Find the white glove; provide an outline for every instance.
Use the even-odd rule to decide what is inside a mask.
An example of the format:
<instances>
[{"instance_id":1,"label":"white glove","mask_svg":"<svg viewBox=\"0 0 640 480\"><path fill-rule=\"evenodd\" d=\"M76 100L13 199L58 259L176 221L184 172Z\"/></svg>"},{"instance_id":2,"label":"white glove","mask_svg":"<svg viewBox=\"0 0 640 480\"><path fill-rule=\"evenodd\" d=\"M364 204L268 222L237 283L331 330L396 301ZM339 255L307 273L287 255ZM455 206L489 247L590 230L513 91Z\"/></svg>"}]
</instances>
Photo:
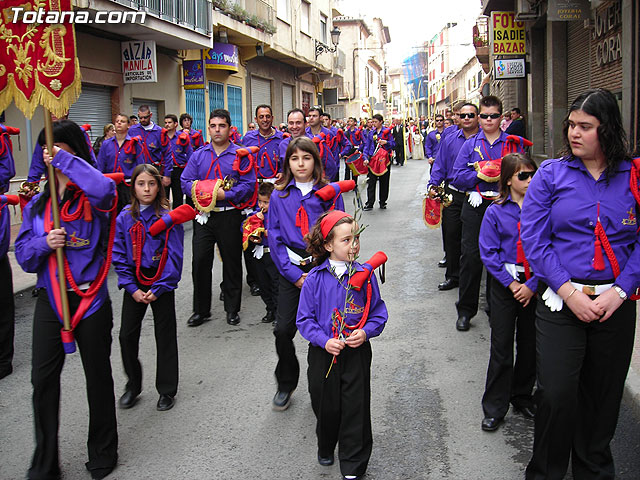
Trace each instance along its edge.
<instances>
[{"instance_id":1,"label":"white glove","mask_svg":"<svg viewBox=\"0 0 640 480\"><path fill-rule=\"evenodd\" d=\"M563 302L562 298L549 287L545 291L542 296L542 299L547 307L553 312L560 311L563 307Z\"/></svg>"},{"instance_id":2,"label":"white glove","mask_svg":"<svg viewBox=\"0 0 640 480\"><path fill-rule=\"evenodd\" d=\"M207 223L209 218L209 212L198 212L198 213L195 218L196 221L201 225L203 225Z\"/></svg>"},{"instance_id":3,"label":"white glove","mask_svg":"<svg viewBox=\"0 0 640 480\"><path fill-rule=\"evenodd\" d=\"M518 281L519 279L518 273L514 264L510 264L507 263L503 264L505 269L514 279L514 280Z\"/></svg>"},{"instance_id":4,"label":"white glove","mask_svg":"<svg viewBox=\"0 0 640 480\"><path fill-rule=\"evenodd\" d=\"M482 204L482 197L479 192L475 191L471 191L468 197L468 202L472 207L476 208Z\"/></svg>"},{"instance_id":5,"label":"white glove","mask_svg":"<svg viewBox=\"0 0 640 480\"><path fill-rule=\"evenodd\" d=\"M263 257L264 251L264 246L262 245L255 245L254 248L253 252L253 256L257 259L261 259Z\"/></svg>"}]
</instances>

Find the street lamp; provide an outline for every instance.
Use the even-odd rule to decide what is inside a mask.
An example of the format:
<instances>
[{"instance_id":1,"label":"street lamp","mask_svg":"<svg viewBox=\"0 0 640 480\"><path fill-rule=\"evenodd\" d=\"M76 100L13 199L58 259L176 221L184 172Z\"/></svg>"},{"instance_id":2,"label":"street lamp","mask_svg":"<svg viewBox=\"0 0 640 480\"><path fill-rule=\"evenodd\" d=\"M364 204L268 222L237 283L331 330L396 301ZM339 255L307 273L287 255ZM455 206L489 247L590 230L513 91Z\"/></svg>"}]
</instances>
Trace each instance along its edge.
<instances>
[{"instance_id":1,"label":"street lamp","mask_svg":"<svg viewBox=\"0 0 640 480\"><path fill-rule=\"evenodd\" d=\"M315 39L315 59L317 60L318 56L324 52L329 52L331 53L336 52L338 43L339 43L339 39L341 32L337 26L334 26L333 30L330 33L331 39L332 45L333 43L333 48L332 48L325 44Z\"/></svg>"}]
</instances>

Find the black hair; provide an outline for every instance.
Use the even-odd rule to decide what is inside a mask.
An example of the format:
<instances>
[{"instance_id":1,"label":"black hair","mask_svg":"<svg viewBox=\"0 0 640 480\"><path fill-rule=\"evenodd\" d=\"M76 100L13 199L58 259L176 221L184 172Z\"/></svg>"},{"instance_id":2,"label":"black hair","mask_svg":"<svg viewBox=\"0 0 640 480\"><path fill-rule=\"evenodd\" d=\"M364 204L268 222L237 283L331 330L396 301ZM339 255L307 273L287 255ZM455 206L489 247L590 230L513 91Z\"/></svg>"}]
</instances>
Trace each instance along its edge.
<instances>
[{"instance_id":1,"label":"black hair","mask_svg":"<svg viewBox=\"0 0 640 480\"><path fill-rule=\"evenodd\" d=\"M138 119L137 115L130 115L129 118L129 120L138 120Z\"/></svg>"},{"instance_id":2,"label":"black hair","mask_svg":"<svg viewBox=\"0 0 640 480\"><path fill-rule=\"evenodd\" d=\"M179 122L181 127L183 127L183 122L185 119L189 119L190 120L192 125L193 125L193 119L191 115L187 113L182 113L179 118Z\"/></svg>"},{"instance_id":3,"label":"black hair","mask_svg":"<svg viewBox=\"0 0 640 480\"><path fill-rule=\"evenodd\" d=\"M501 165L501 171L499 183L499 187L500 191L499 196L494 202L502 205L510 194L510 187L508 183L514 175L525 167L530 167L534 172L537 171L537 164L526 154L515 152L506 155L502 158Z\"/></svg>"},{"instance_id":4,"label":"black hair","mask_svg":"<svg viewBox=\"0 0 640 480\"><path fill-rule=\"evenodd\" d=\"M373 115L372 119L375 119L381 122L382 124L383 120L384 120L382 115L380 114L377 114Z\"/></svg>"},{"instance_id":5,"label":"black hair","mask_svg":"<svg viewBox=\"0 0 640 480\"><path fill-rule=\"evenodd\" d=\"M298 113L302 114L303 120L304 120L306 116L303 110L299 108L295 108L287 112L286 120L288 121L289 116L294 113Z\"/></svg>"},{"instance_id":6,"label":"black hair","mask_svg":"<svg viewBox=\"0 0 640 480\"><path fill-rule=\"evenodd\" d=\"M255 117L259 116L258 115L258 110L264 108L270 109L269 110L271 115L273 116L272 108L270 105L266 104L261 104L257 106L255 110Z\"/></svg>"},{"instance_id":7,"label":"black hair","mask_svg":"<svg viewBox=\"0 0 640 480\"><path fill-rule=\"evenodd\" d=\"M214 118L221 118L225 119L229 127L231 127L231 119L229 111L225 109L214 109L210 114L209 121Z\"/></svg>"},{"instance_id":8,"label":"black hair","mask_svg":"<svg viewBox=\"0 0 640 480\"><path fill-rule=\"evenodd\" d=\"M309 112L313 111L317 111L320 117L321 116L323 115L323 109L319 106L314 106L310 108L309 107Z\"/></svg>"},{"instance_id":9,"label":"black hair","mask_svg":"<svg viewBox=\"0 0 640 480\"><path fill-rule=\"evenodd\" d=\"M630 159L629 149L626 135L623 125L617 99L609 90L599 88L588 90L577 97L571 105L563 124L563 135L564 143L563 154L573 156L568 138L569 120L570 114L575 111L582 111L599 120L600 124L597 129L599 143L607 161L606 176L612 175L616 167L621 161Z\"/></svg>"},{"instance_id":10,"label":"black hair","mask_svg":"<svg viewBox=\"0 0 640 480\"><path fill-rule=\"evenodd\" d=\"M352 216L346 216L338 220L327 235L325 239L322 234L322 230L321 226L322 222L332 211L326 211L316 221L316 222L309 232L304 238L306 245L306 251L311 254L314 258L313 264L317 266L323 263L331 255L326 249L326 244L331 242L335 235L335 227L347 223L355 226L356 222Z\"/></svg>"},{"instance_id":11,"label":"black hair","mask_svg":"<svg viewBox=\"0 0 640 480\"><path fill-rule=\"evenodd\" d=\"M435 121L436 120L439 118L443 120L444 120L444 116L441 114L436 114L434 117Z\"/></svg>"},{"instance_id":12,"label":"black hair","mask_svg":"<svg viewBox=\"0 0 640 480\"><path fill-rule=\"evenodd\" d=\"M482 107L497 107L501 115L503 111L503 106L501 101L498 97L489 95L491 96L486 96L481 99L479 103L480 105L480 109L482 109Z\"/></svg>"},{"instance_id":13,"label":"black hair","mask_svg":"<svg viewBox=\"0 0 640 480\"><path fill-rule=\"evenodd\" d=\"M321 116L326 117L329 119L331 119L331 115L329 113L325 112L324 111L321 115Z\"/></svg>"},{"instance_id":14,"label":"black hair","mask_svg":"<svg viewBox=\"0 0 640 480\"><path fill-rule=\"evenodd\" d=\"M520 115L521 111L518 107L514 107L510 110L513 112L518 113L516 114Z\"/></svg>"},{"instance_id":15,"label":"black hair","mask_svg":"<svg viewBox=\"0 0 640 480\"><path fill-rule=\"evenodd\" d=\"M275 187L274 183L268 182L262 182L259 186L258 191L258 195L270 197Z\"/></svg>"},{"instance_id":16,"label":"black hair","mask_svg":"<svg viewBox=\"0 0 640 480\"><path fill-rule=\"evenodd\" d=\"M460 111L463 107L468 106L473 107L477 114L479 111L478 106L472 103L468 102L466 102L460 107Z\"/></svg>"},{"instance_id":17,"label":"black hair","mask_svg":"<svg viewBox=\"0 0 640 480\"><path fill-rule=\"evenodd\" d=\"M178 117L174 114L166 114L164 117L164 119L170 119L175 123L177 124L178 122Z\"/></svg>"},{"instance_id":18,"label":"black hair","mask_svg":"<svg viewBox=\"0 0 640 480\"><path fill-rule=\"evenodd\" d=\"M138 112L150 112L150 108L149 105L143 104L145 105L140 105L138 109Z\"/></svg>"}]
</instances>

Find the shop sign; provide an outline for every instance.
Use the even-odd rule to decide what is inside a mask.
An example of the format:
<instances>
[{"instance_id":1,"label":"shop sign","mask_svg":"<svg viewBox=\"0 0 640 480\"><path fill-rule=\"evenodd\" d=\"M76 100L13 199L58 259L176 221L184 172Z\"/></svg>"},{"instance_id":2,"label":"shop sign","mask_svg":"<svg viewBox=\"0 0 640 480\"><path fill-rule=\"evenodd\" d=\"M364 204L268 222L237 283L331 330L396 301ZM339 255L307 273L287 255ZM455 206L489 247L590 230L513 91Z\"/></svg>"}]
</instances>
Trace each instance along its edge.
<instances>
[{"instance_id":1,"label":"shop sign","mask_svg":"<svg viewBox=\"0 0 640 480\"><path fill-rule=\"evenodd\" d=\"M586 20L590 18L590 4L589 0L549 0L547 11L547 21L567 21Z\"/></svg>"},{"instance_id":2,"label":"shop sign","mask_svg":"<svg viewBox=\"0 0 640 480\"><path fill-rule=\"evenodd\" d=\"M492 53L495 55L526 55L525 40L526 39L524 22L516 21L514 12L502 11L498 11L491 14L491 39Z\"/></svg>"},{"instance_id":3,"label":"shop sign","mask_svg":"<svg viewBox=\"0 0 640 480\"><path fill-rule=\"evenodd\" d=\"M525 78L526 76L525 58L517 58L515 59L494 59L494 79L498 80Z\"/></svg>"},{"instance_id":4,"label":"shop sign","mask_svg":"<svg viewBox=\"0 0 640 480\"><path fill-rule=\"evenodd\" d=\"M123 75L123 83L136 83L157 82L157 72L156 49L155 41L132 41L121 42L122 69Z\"/></svg>"},{"instance_id":5,"label":"shop sign","mask_svg":"<svg viewBox=\"0 0 640 480\"><path fill-rule=\"evenodd\" d=\"M621 18L622 12L622 2L618 0L609 3L606 7L602 8L596 12L595 19L595 24L592 37L595 43L595 55L596 65L599 67L618 61L622 59L622 37L620 29L622 22Z\"/></svg>"},{"instance_id":6,"label":"shop sign","mask_svg":"<svg viewBox=\"0 0 640 480\"><path fill-rule=\"evenodd\" d=\"M236 45L224 43L214 43L212 48L203 50L203 56L206 68L207 69L220 69L238 72L239 59L238 52L238 48Z\"/></svg>"},{"instance_id":7,"label":"shop sign","mask_svg":"<svg viewBox=\"0 0 640 480\"><path fill-rule=\"evenodd\" d=\"M187 60L183 61L184 89L203 89L205 84L204 77L203 61L200 59L198 60Z\"/></svg>"}]
</instances>

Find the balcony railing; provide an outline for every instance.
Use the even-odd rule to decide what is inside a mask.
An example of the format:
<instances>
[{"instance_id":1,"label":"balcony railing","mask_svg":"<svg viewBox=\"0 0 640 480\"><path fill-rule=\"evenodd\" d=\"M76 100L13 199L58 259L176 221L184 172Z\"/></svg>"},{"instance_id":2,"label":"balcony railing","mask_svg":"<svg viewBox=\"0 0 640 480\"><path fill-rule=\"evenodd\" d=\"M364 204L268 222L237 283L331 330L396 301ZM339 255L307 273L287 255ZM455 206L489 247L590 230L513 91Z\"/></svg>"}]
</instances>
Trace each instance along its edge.
<instances>
[{"instance_id":1,"label":"balcony railing","mask_svg":"<svg viewBox=\"0 0 640 480\"><path fill-rule=\"evenodd\" d=\"M274 10L268 3L263 0L212 0L214 7L221 13L267 33L272 34L276 32Z\"/></svg>"},{"instance_id":2,"label":"balcony railing","mask_svg":"<svg viewBox=\"0 0 640 480\"><path fill-rule=\"evenodd\" d=\"M476 24L473 28L473 43L476 48L481 47L488 47L489 43L488 38L488 17L481 17L477 19Z\"/></svg>"},{"instance_id":3,"label":"balcony railing","mask_svg":"<svg viewBox=\"0 0 640 480\"><path fill-rule=\"evenodd\" d=\"M116 3L141 11L145 11L152 15L164 20L187 28L191 28L200 33L207 35L212 34L211 17L211 12L212 6L210 0L112 0Z\"/></svg>"}]
</instances>

